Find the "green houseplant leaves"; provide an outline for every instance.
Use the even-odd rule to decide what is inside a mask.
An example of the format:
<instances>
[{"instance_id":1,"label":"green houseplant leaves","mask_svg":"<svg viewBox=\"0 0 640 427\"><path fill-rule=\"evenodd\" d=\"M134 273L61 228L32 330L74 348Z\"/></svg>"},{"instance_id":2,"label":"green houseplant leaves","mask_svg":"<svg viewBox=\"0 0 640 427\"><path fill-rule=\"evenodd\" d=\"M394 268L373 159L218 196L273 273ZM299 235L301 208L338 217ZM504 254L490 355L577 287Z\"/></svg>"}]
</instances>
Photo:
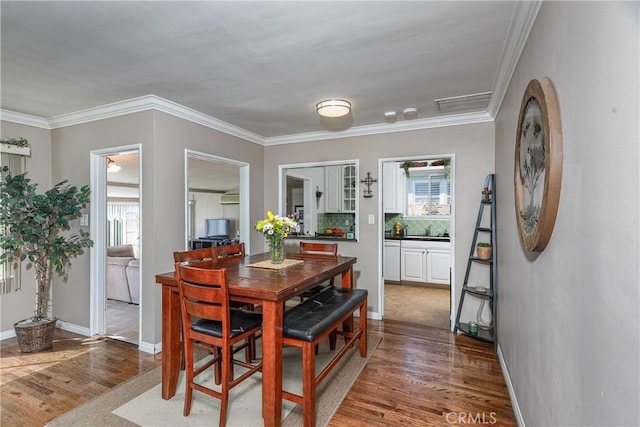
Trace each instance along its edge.
<instances>
[{"instance_id":1,"label":"green houseplant leaves","mask_svg":"<svg viewBox=\"0 0 640 427\"><path fill-rule=\"evenodd\" d=\"M33 267L35 271L36 285L36 307L32 321L45 320L53 271L67 279L66 273L71 264L71 259L84 253L85 249L94 246L89 233L82 229L77 233L67 233L70 229L70 221L79 217L90 200L90 188L86 185L81 187L71 186L64 180L42 194L36 193L37 185L24 174L12 176L6 166L1 169L0 192L0 229L4 230L0 238L0 261L28 260L27 268Z\"/></svg>"}]
</instances>

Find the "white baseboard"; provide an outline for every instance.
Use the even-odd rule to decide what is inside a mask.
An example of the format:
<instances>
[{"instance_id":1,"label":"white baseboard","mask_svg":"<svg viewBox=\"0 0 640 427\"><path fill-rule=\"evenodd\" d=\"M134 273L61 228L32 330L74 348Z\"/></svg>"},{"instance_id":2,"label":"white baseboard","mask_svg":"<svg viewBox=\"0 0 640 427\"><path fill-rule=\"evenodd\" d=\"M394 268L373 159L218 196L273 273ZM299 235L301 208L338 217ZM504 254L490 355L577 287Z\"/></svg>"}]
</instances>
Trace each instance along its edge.
<instances>
[{"instance_id":1,"label":"white baseboard","mask_svg":"<svg viewBox=\"0 0 640 427\"><path fill-rule=\"evenodd\" d=\"M91 336L90 329L85 327L83 327L60 320L59 319L56 326L60 328L61 329L76 333L84 336L89 337Z\"/></svg>"},{"instance_id":2,"label":"white baseboard","mask_svg":"<svg viewBox=\"0 0 640 427\"><path fill-rule=\"evenodd\" d=\"M368 319L377 320L382 320L382 317L379 312L368 312L367 315Z\"/></svg>"},{"instance_id":3,"label":"white baseboard","mask_svg":"<svg viewBox=\"0 0 640 427\"><path fill-rule=\"evenodd\" d=\"M500 345L498 343L497 349L497 353L498 357L503 373L504 378L509 394L512 403L512 407L517 423L519 427L525 427L525 423L523 419L522 414L519 408L514 388L509 375L503 356Z\"/></svg>"},{"instance_id":4,"label":"white baseboard","mask_svg":"<svg viewBox=\"0 0 640 427\"><path fill-rule=\"evenodd\" d=\"M150 354L156 354L161 352L162 350L162 343L160 343L154 344L146 342L141 342L139 346L139 350Z\"/></svg>"},{"instance_id":5,"label":"white baseboard","mask_svg":"<svg viewBox=\"0 0 640 427\"><path fill-rule=\"evenodd\" d=\"M9 330L0 332L0 340L3 340L15 337L16 336L14 328Z\"/></svg>"}]
</instances>

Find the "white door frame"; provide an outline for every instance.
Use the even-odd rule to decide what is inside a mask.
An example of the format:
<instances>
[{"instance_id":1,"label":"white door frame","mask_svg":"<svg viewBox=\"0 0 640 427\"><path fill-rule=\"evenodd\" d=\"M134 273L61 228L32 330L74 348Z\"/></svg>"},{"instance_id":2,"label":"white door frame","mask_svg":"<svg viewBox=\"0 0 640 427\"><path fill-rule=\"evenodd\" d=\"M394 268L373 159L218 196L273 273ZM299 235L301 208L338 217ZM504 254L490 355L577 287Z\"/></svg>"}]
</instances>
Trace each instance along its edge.
<instances>
[{"instance_id":1,"label":"white door frame","mask_svg":"<svg viewBox=\"0 0 640 427\"><path fill-rule=\"evenodd\" d=\"M184 180L184 202L185 224L185 248L189 249L189 231L188 227L189 221L189 209L188 205L189 201L189 187L188 183L189 169L188 162L189 158L197 158L208 161L230 164L239 167L239 179L240 205L239 218L240 224L239 229L240 235L239 237L240 241L245 243L245 250L248 256L251 248L250 239L251 234L250 213L250 164L245 162L187 149L185 149L184 162L184 169L185 173Z\"/></svg>"},{"instance_id":2,"label":"white door frame","mask_svg":"<svg viewBox=\"0 0 640 427\"><path fill-rule=\"evenodd\" d=\"M457 308L455 278L455 252L456 248L455 241L455 216L456 212L455 205L455 154L444 154L440 155L411 156L391 158L384 158L378 159L378 175L383 180L383 163L388 162L419 160L427 159L432 160L444 158L451 158L451 198L452 212L450 218L450 227L449 231L451 246L451 272L450 295L450 330L454 331L456 312ZM378 235L377 241L378 245L378 312L381 320L384 318L384 284L382 268L383 264L384 238L384 221L383 198L382 189L384 185L379 185L380 193L378 200L378 216L379 220Z\"/></svg>"},{"instance_id":3,"label":"white door frame","mask_svg":"<svg viewBox=\"0 0 640 427\"><path fill-rule=\"evenodd\" d=\"M115 152L138 151L139 170L139 203L142 208L143 195L142 186L142 144L131 144L133 145L120 146L90 151L90 182L91 192L90 215L90 231L91 237L94 242L94 246L90 252L90 335L106 334L106 258L107 184L106 157ZM140 286L140 297L138 327L138 346L140 346L142 334L142 310L143 304L141 288ZM142 271L143 240L140 239L139 253L140 263L140 271ZM143 216L141 213L139 226L141 231Z\"/></svg>"}]
</instances>

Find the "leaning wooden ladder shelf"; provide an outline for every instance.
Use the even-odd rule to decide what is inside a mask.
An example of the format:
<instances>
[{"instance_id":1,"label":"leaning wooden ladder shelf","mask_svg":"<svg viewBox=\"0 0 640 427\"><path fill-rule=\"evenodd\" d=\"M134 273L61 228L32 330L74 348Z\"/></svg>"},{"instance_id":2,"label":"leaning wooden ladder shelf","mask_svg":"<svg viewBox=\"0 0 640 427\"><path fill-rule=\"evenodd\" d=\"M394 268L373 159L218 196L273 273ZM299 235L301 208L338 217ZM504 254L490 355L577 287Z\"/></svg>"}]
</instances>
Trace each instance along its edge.
<instances>
[{"instance_id":1,"label":"leaning wooden ladder shelf","mask_svg":"<svg viewBox=\"0 0 640 427\"><path fill-rule=\"evenodd\" d=\"M462 292L457 312L454 332L458 331L471 337L484 341L496 343L496 280L497 276L496 225L495 174L490 174L486 177L473 237L463 284ZM473 270L482 265L488 265L488 286L470 286L469 281ZM488 237L492 250L491 256L487 259L478 257L475 253L478 238L480 233ZM465 302L465 297L472 297L467 302L472 301L479 304L476 319L463 322L460 321L461 315ZM488 319L484 319L485 303L488 303L489 311ZM486 227L485 208L489 208L488 226Z\"/></svg>"}]
</instances>

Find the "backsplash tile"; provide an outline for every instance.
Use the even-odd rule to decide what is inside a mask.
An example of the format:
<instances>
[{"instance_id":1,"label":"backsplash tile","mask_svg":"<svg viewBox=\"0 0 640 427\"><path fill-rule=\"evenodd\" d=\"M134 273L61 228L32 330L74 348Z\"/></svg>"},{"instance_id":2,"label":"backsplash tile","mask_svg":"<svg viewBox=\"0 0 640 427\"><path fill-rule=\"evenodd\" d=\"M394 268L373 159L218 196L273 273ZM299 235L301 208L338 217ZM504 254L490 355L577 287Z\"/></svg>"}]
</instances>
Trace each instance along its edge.
<instances>
[{"instance_id":1,"label":"backsplash tile","mask_svg":"<svg viewBox=\"0 0 640 427\"><path fill-rule=\"evenodd\" d=\"M318 214L317 230L314 230L322 234L326 228L340 228L344 232L351 231L355 221L355 214L351 213L327 213L323 214ZM345 221L349 223L346 225Z\"/></svg>"},{"instance_id":2,"label":"backsplash tile","mask_svg":"<svg viewBox=\"0 0 640 427\"><path fill-rule=\"evenodd\" d=\"M450 229L450 219L437 219L433 220L429 219L407 219L402 217L404 216L397 214L385 214L385 230L393 230L395 224L398 220L402 226L407 226L406 231L406 235L426 235L426 229L428 226L430 231L429 236L441 236L446 233L448 234Z\"/></svg>"}]
</instances>

